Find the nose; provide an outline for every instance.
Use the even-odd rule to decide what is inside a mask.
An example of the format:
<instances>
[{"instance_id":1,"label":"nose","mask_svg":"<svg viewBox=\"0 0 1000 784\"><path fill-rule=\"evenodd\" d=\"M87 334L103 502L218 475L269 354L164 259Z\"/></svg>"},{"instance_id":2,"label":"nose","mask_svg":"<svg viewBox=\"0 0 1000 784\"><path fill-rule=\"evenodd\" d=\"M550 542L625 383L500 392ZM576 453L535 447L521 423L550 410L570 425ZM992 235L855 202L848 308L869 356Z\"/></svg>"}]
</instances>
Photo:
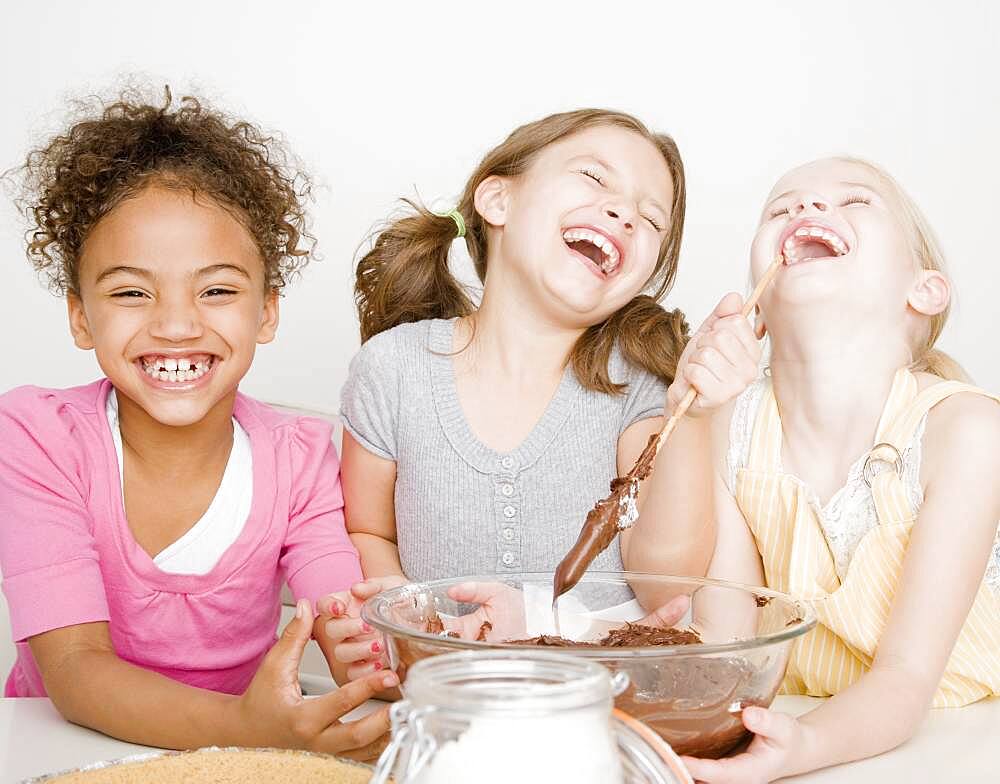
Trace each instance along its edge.
<instances>
[{"instance_id":1,"label":"nose","mask_svg":"<svg viewBox=\"0 0 1000 784\"><path fill-rule=\"evenodd\" d=\"M625 230L631 232L634 227L634 219L631 213L624 208L620 207L607 207L604 212L614 220L620 222Z\"/></svg>"},{"instance_id":2,"label":"nose","mask_svg":"<svg viewBox=\"0 0 1000 784\"><path fill-rule=\"evenodd\" d=\"M155 338L173 342L181 342L198 338L202 336L203 329L198 309L194 303L186 300L171 300L163 299L158 303L149 326L150 335Z\"/></svg>"},{"instance_id":3,"label":"nose","mask_svg":"<svg viewBox=\"0 0 1000 784\"><path fill-rule=\"evenodd\" d=\"M790 209L793 217L809 210L820 212L825 212L829 210L830 204L826 199L818 194L808 192L804 192L795 196Z\"/></svg>"}]
</instances>

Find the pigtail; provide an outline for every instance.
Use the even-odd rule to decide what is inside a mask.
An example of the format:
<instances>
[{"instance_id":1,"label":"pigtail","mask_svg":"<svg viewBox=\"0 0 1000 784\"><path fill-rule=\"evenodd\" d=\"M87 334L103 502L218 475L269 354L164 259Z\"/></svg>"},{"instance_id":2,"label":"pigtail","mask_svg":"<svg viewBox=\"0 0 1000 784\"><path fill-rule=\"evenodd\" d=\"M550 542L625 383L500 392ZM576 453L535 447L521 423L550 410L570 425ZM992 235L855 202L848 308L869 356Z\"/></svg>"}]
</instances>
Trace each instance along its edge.
<instances>
[{"instance_id":1,"label":"pigtail","mask_svg":"<svg viewBox=\"0 0 1000 784\"><path fill-rule=\"evenodd\" d=\"M592 326L580 337L572 350L570 360L577 378L585 388L609 394L622 394L625 390L625 385L612 382L608 372L609 361L613 348L618 345L624 359L630 364L659 378L669 385L673 380L678 362L689 337L689 328L681 310L666 311L652 296L638 295L601 324Z\"/></svg>"},{"instance_id":2,"label":"pigtail","mask_svg":"<svg viewBox=\"0 0 1000 784\"><path fill-rule=\"evenodd\" d=\"M392 221L378 235L371 250L364 255L356 266L355 299L359 317L362 342L399 324L435 318L446 319L471 314L474 309L472 302L448 267L448 251L457 234L456 223L451 217L436 215L418 203L403 199L416 213Z\"/></svg>"},{"instance_id":3,"label":"pigtail","mask_svg":"<svg viewBox=\"0 0 1000 784\"><path fill-rule=\"evenodd\" d=\"M669 225L645 294L636 297L603 322L587 329L574 345L568 361L583 388L610 394L622 394L626 386L611 381L608 365L616 344L627 362L670 383L689 332L681 311L666 312L657 302L669 291L676 273L686 207L686 188L683 164L674 140L665 134L654 134L635 118L624 113L598 109L584 109L552 115L514 130L505 141L487 154L467 182L456 207L466 226L465 242L478 278L485 283L488 257L488 226L475 207L475 192L482 182L492 176L514 178L523 174L541 149L585 128L607 125L623 128L649 140L661 152L671 176L673 193ZM448 250L457 233L456 222L449 216L438 216L415 202L405 200L415 213L389 223L358 263L355 290L362 341L399 324L432 318L444 319L471 315L476 308L448 266Z\"/></svg>"}]
</instances>

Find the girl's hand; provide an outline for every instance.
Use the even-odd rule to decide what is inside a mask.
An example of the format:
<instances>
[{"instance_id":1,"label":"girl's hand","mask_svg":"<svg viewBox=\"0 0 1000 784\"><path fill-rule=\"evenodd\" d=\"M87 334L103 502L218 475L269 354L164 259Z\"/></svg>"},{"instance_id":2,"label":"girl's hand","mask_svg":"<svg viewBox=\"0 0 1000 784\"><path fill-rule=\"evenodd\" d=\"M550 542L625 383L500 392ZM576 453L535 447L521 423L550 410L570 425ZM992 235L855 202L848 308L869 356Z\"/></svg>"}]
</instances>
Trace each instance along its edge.
<instances>
[{"instance_id":1,"label":"girl's hand","mask_svg":"<svg viewBox=\"0 0 1000 784\"><path fill-rule=\"evenodd\" d=\"M479 605L474 612L456 617L441 619L446 630L457 632L462 639L477 640L485 622L491 624L486 633L489 640L502 640L524 638L526 627L525 598L520 590L501 582L465 582L447 589L449 597L458 602Z\"/></svg>"},{"instance_id":2,"label":"girl's hand","mask_svg":"<svg viewBox=\"0 0 1000 784\"><path fill-rule=\"evenodd\" d=\"M528 634L524 593L519 590L502 582L468 582L454 586L448 590L449 597L458 602L480 605L474 612L456 617L445 617L441 619L446 630L458 633L462 639L475 640L479 638L484 623L490 623L486 638L489 642L525 638ZM686 594L671 599L634 623L661 628L670 628L685 615L690 606L690 599ZM599 626L610 628L615 625L602 621Z\"/></svg>"},{"instance_id":3,"label":"girl's hand","mask_svg":"<svg viewBox=\"0 0 1000 784\"><path fill-rule=\"evenodd\" d=\"M688 413L697 416L709 414L739 395L757 377L761 348L750 322L741 313L743 301L739 294L731 293L725 296L689 341L680 358L674 380L668 391L668 413L673 411L691 387L695 388L698 394Z\"/></svg>"},{"instance_id":4,"label":"girl's hand","mask_svg":"<svg viewBox=\"0 0 1000 784\"><path fill-rule=\"evenodd\" d=\"M789 764L794 753L801 752L806 740L804 727L795 717L760 707L748 707L743 710L742 719L745 727L756 735L745 752L732 757L716 760L682 757L683 762L695 780L707 784L765 784L794 772Z\"/></svg>"},{"instance_id":5,"label":"girl's hand","mask_svg":"<svg viewBox=\"0 0 1000 784\"><path fill-rule=\"evenodd\" d=\"M328 642L332 646L335 660L347 665L346 676L351 682L386 668L388 664L384 643L371 627L360 618L360 609L365 601L378 593L408 583L403 575L392 575L387 577L373 578L354 584L349 591L329 595L317 601L317 608Z\"/></svg>"},{"instance_id":6,"label":"girl's hand","mask_svg":"<svg viewBox=\"0 0 1000 784\"><path fill-rule=\"evenodd\" d=\"M303 651L311 636L312 612L308 600L299 600L295 616L263 660L248 688L235 702L235 726L244 740L240 745L302 749L343 755L362 760L373 760L380 752L390 726L387 706L357 721L341 722L341 717L381 691L399 685L395 673L383 672L353 682L325 695L304 699L299 686L298 669Z\"/></svg>"}]
</instances>

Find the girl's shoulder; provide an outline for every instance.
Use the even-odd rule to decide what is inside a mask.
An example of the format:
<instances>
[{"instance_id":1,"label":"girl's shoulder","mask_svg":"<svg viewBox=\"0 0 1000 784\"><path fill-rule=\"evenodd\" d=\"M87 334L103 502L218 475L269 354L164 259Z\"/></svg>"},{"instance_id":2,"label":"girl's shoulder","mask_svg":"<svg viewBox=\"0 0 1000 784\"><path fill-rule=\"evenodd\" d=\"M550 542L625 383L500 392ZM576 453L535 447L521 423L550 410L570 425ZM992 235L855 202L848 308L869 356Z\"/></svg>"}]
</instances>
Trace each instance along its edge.
<instances>
[{"instance_id":1,"label":"girl's shoulder","mask_svg":"<svg viewBox=\"0 0 1000 784\"><path fill-rule=\"evenodd\" d=\"M350 364L349 374L380 372L386 373L403 372L413 365L426 362L433 352L443 353L440 348L445 345L445 332L450 343L450 322L441 320L424 320L401 324L371 337L361 345Z\"/></svg>"},{"instance_id":2,"label":"girl's shoulder","mask_svg":"<svg viewBox=\"0 0 1000 784\"><path fill-rule=\"evenodd\" d=\"M24 386L13 389L0 396L0 470L19 477L50 475L54 472L69 478L83 476L102 461L94 460L107 436L107 427L103 408L111 383L103 379L88 385L65 389L53 389L34 386Z\"/></svg>"},{"instance_id":3,"label":"girl's shoulder","mask_svg":"<svg viewBox=\"0 0 1000 784\"><path fill-rule=\"evenodd\" d=\"M266 403L238 392L233 415L252 439L263 437L267 438L275 444L288 440L295 446L309 450L319 448L324 451L332 439L333 427L333 417L318 412Z\"/></svg>"},{"instance_id":4,"label":"girl's shoulder","mask_svg":"<svg viewBox=\"0 0 1000 784\"><path fill-rule=\"evenodd\" d=\"M972 386L968 386L942 399L928 411L922 442L923 455L921 474L925 484L932 478L941 475L950 465L966 465L971 461L994 472L1000 472L1000 403L995 395ZM924 392L939 384L950 383L930 374L917 373L918 390Z\"/></svg>"},{"instance_id":5,"label":"girl's shoulder","mask_svg":"<svg viewBox=\"0 0 1000 784\"><path fill-rule=\"evenodd\" d=\"M929 373L919 372L914 374L917 381L918 394L942 385L948 385L940 387L943 391L957 383L962 383L960 388L937 403L928 411L928 426L935 422L940 426L974 427L980 425L988 428L1000 421L1000 406L997 394L978 387L971 383L950 381Z\"/></svg>"},{"instance_id":6,"label":"girl's shoulder","mask_svg":"<svg viewBox=\"0 0 1000 784\"><path fill-rule=\"evenodd\" d=\"M0 396L0 433L7 434L10 429L20 426L28 429L31 434L60 433L75 430L75 425L80 419L93 417L103 410L104 402L110 388L110 382L105 378L87 385L62 389L27 386L16 387Z\"/></svg>"},{"instance_id":7,"label":"girl's shoulder","mask_svg":"<svg viewBox=\"0 0 1000 784\"><path fill-rule=\"evenodd\" d=\"M669 382L637 364L632 363L621 350L620 345L616 343L609 352L607 368L609 380L615 384L626 386L626 396L634 391L643 390L655 390L656 395L665 395Z\"/></svg>"},{"instance_id":8,"label":"girl's shoulder","mask_svg":"<svg viewBox=\"0 0 1000 784\"><path fill-rule=\"evenodd\" d=\"M928 411L924 442L927 459L933 459L934 455L968 454L972 453L983 458L995 454L1000 456L1000 402L994 394L970 386L943 399ZM917 373L918 389L922 392L946 381L931 374Z\"/></svg>"},{"instance_id":9,"label":"girl's shoulder","mask_svg":"<svg viewBox=\"0 0 1000 784\"><path fill-rule=\"evenodd\" d=\"M363 343L350 362L345 387L345 393L359 386L371 386L387 390L403 386L409 381L420 383L436 358L448 355L452 349L452 320L433 319L401 324L373 336Z\"/></svg>"}]
</instances>

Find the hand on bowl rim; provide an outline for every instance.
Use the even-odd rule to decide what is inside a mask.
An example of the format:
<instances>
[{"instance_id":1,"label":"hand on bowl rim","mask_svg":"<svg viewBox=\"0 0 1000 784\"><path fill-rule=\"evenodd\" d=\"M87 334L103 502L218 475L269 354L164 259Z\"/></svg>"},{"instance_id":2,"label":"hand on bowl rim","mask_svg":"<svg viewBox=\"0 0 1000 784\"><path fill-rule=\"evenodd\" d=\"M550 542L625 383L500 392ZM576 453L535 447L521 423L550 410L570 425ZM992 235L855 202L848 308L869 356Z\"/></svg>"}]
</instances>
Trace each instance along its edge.
<instances>
[{"instance_id":1,"label":"hand on bowl rim","mask_svg":"<svg viewBox=\"0 0 1000 784\"><path fill-rule=\"evenodd\" d=\"M334 643L333 653L336 660L349 665L346 672L347 678L352 681L388 667L389 663L386 654L384 641L379 634L360 618L361 607L366 600L383 591L403 585L409 582L401 574L372 578L354 584L349 590L328 595L317 601L317 608L320 618L326 621L324 630L330 641Z\"/></svg>"},{"instance_id":2,"label":"hand on bowl rim","mask_svg":"<svg viewBox=\"0 0 1000 784\"><path fill-rule=\"evenodd\" d=\"M743 725L756 735L745 751L734 756L720 759L704 759L685 756L681 759L696 781L706 784L764 784L800 771L795 769L794 758L808 742L806 728L796 717L757 706L744 708L742 715Z\"/></svg>"}]
</instances>

